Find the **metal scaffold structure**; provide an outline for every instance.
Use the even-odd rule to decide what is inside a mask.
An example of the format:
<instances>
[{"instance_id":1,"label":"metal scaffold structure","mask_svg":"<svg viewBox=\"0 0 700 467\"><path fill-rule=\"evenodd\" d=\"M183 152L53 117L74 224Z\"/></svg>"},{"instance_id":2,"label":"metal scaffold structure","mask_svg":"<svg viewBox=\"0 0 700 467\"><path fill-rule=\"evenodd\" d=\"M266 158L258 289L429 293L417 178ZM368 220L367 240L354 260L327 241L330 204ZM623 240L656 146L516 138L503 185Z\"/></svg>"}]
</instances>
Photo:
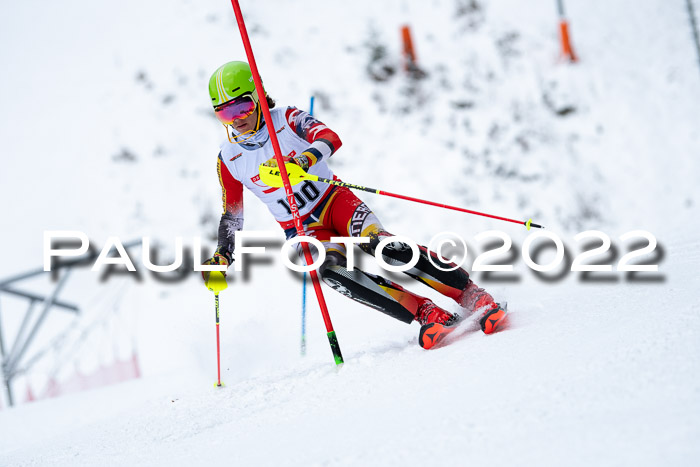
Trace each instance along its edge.
<instances>
[{"instance_id":1,"label":"metal scaffold structure","mask_svg":"<svg viewBox=\"0 0 700 467\"><path fill-rule=\"evenodd\" d=\"M75 316L81 316L81 309L77 304L59 299L59 295L65 287L74 268L94 260L98 255L94 252L90 252L85 255L61 262L52 267L51 273L42 268L38 268L0 280L0 300L6 296L12 296L27 301L27 307L20 324L13 336L8 336L5 324L4 310L0 301L0 367L8 405L13 406L17 402L13 390L13 382L17 377L27 373L45 352L41 350L37 351L32 357L27 358L28 352L51 312L69 313ZM53 288L49 294L43 294L32 291L28 291L20 285L24 281L47 275L53 275L54 283ZM139 242L129 242L123 246L127 248L140 244Z\"/></svg>"}]
</instances>

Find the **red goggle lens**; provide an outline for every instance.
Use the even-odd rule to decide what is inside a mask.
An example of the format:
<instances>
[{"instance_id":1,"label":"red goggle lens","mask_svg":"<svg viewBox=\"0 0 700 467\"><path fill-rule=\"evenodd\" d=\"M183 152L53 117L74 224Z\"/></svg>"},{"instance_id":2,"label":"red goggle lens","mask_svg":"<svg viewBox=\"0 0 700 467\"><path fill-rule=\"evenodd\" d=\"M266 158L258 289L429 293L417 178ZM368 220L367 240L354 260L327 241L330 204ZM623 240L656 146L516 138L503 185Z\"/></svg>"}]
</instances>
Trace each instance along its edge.
<instances>
[{"instance_id":1,"label":"red goggle lens","mask_svg":"<svg viewBox=\"0 0 700 467\"><path fill-rule=\"evenodd\" d=\"M225 104L215 109L215 113L218 119L223 123L227 125L232 124L234 120L246 118L255 112L256 105L251 96L246 96Z\"/></svg>"}]
</instances>

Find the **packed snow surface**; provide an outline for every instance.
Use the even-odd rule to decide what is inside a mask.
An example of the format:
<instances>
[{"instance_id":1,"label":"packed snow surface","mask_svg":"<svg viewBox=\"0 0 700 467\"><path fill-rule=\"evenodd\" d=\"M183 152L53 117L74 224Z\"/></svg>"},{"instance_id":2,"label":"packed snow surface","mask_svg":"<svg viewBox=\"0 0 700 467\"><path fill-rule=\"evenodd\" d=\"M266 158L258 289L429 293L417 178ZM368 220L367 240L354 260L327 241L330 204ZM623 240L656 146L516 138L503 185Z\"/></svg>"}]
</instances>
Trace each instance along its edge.
<instances>
[{"instance_id":1,"label":"packed snow surface","mask_svg":"<svg viewBox=\"0 0 700 467\"><path fill-rule=\"evenodd\" d=\"M307 109L314 94L316 116L339 134L344 143L329 165L344 181L542 224L565 243L567 259L557 270L539 275L525 264L520 250L530 232L516 225L358 192L390 231L426 244L437 232L453 231L469 245L468 268L488 242L474 238L481 232L500 229L512 238L511 273L473 273L473 279L510 307L509 325L504 331L486 337L471 320L448 345L425 352L417 343L418 324L407 326L323 287L346 364L335 367L312 289L308 288L307 355L300 356L301 278L284 267L277 254L283 233L260 202L246 194L246 229L275 231L267 259L258 259L246 273L229 273L229 288L221 293L222 388L216 388L214 300L194 271L168 283L143 269L140 248L130 250L140 273L101 275L85 267L74 270L60 298L81 305L80 318L52 311L24 363L43 348L50 349L13 383L16 407L0 396L0 465L421 465L692 465L700 462L700 309L696 274L700 258L699 221L700 74L684 1L566 1L577 64L559 60L558 19L553 1L297 2L243 0L242 7L265 86L279 104ZM98 251L112 235L128 241L147 236L160 243L163 264L175 256L175 236L191 248L200 236L210 252L220 213L220 194L215 168L218 145L226 135L210 110L206 88L210 73L226 61L246 59L229 1L121 2L117 8L80 0L50 3L33 0L3 4L0 19L0 59L3 64L0 119L2 226L0 278L41 266L44 230L84 231ZM143 377L122 384L25 403L27 387L41 398L50 379L85 372L137 352ZM614 271L585 275L565 270L582 248L575 235L593 229L611 237L613 253L597 257ZM614 270L623 254L645 244L619 238L636 229L647 231L659 242L655 251L631 262L660 265L658 272L628 274ZM5 346L10 348L26 307L21 301L0 297ZM408 76L402 66L399 27L410 24L423 77ZM394 273L390 277L452 311L460 311L453 301ZM44 294L52 289L47 277L22 285ZM363 258L360 267L381 274L371 257ZM551 248L538 257L542 265L554 257Z\"/></svg>"}]
</instances>

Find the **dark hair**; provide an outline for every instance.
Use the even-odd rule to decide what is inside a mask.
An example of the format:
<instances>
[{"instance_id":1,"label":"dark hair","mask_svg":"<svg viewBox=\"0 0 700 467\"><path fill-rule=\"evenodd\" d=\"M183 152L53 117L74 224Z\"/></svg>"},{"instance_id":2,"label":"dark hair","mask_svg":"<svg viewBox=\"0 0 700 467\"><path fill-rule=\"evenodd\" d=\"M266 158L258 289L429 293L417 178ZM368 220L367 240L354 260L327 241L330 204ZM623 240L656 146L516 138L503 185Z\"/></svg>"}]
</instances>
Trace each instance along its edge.
<instances>
[{"instance_id":1,"label":"dark hair","mask_svg":"<svg viewBox=\"0 0 700 467\"><path fill-rule=\"evenodd\" d=\"M268 95L266 95L266 100L269 108L271 109L275 107L276 103L274 99L273 99Z\"/></svg>"}]
</instances>

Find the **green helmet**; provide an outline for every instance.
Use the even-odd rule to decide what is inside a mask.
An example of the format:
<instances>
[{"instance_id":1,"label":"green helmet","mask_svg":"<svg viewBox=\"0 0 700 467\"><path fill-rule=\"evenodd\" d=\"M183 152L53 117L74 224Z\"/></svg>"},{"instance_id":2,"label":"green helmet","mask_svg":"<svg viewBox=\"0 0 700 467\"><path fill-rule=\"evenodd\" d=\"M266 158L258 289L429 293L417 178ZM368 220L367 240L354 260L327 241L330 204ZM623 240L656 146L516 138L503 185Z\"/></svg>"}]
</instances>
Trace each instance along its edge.
<instances>
[{"instance_id":1,"label":"green helmet","mask_svg":"<svg viewBox=\"0 0 700 467\"><path fill-rule=\"evenodd\" d=\"M225 64L218 68L211 77L209 81L209 92L212 104L215 107L228 102L244 94L249 93L253 94L257 103L258 97L255 91L255 86L250 67L246 62L234 61Z\"/></svg>"}]
</instances>

